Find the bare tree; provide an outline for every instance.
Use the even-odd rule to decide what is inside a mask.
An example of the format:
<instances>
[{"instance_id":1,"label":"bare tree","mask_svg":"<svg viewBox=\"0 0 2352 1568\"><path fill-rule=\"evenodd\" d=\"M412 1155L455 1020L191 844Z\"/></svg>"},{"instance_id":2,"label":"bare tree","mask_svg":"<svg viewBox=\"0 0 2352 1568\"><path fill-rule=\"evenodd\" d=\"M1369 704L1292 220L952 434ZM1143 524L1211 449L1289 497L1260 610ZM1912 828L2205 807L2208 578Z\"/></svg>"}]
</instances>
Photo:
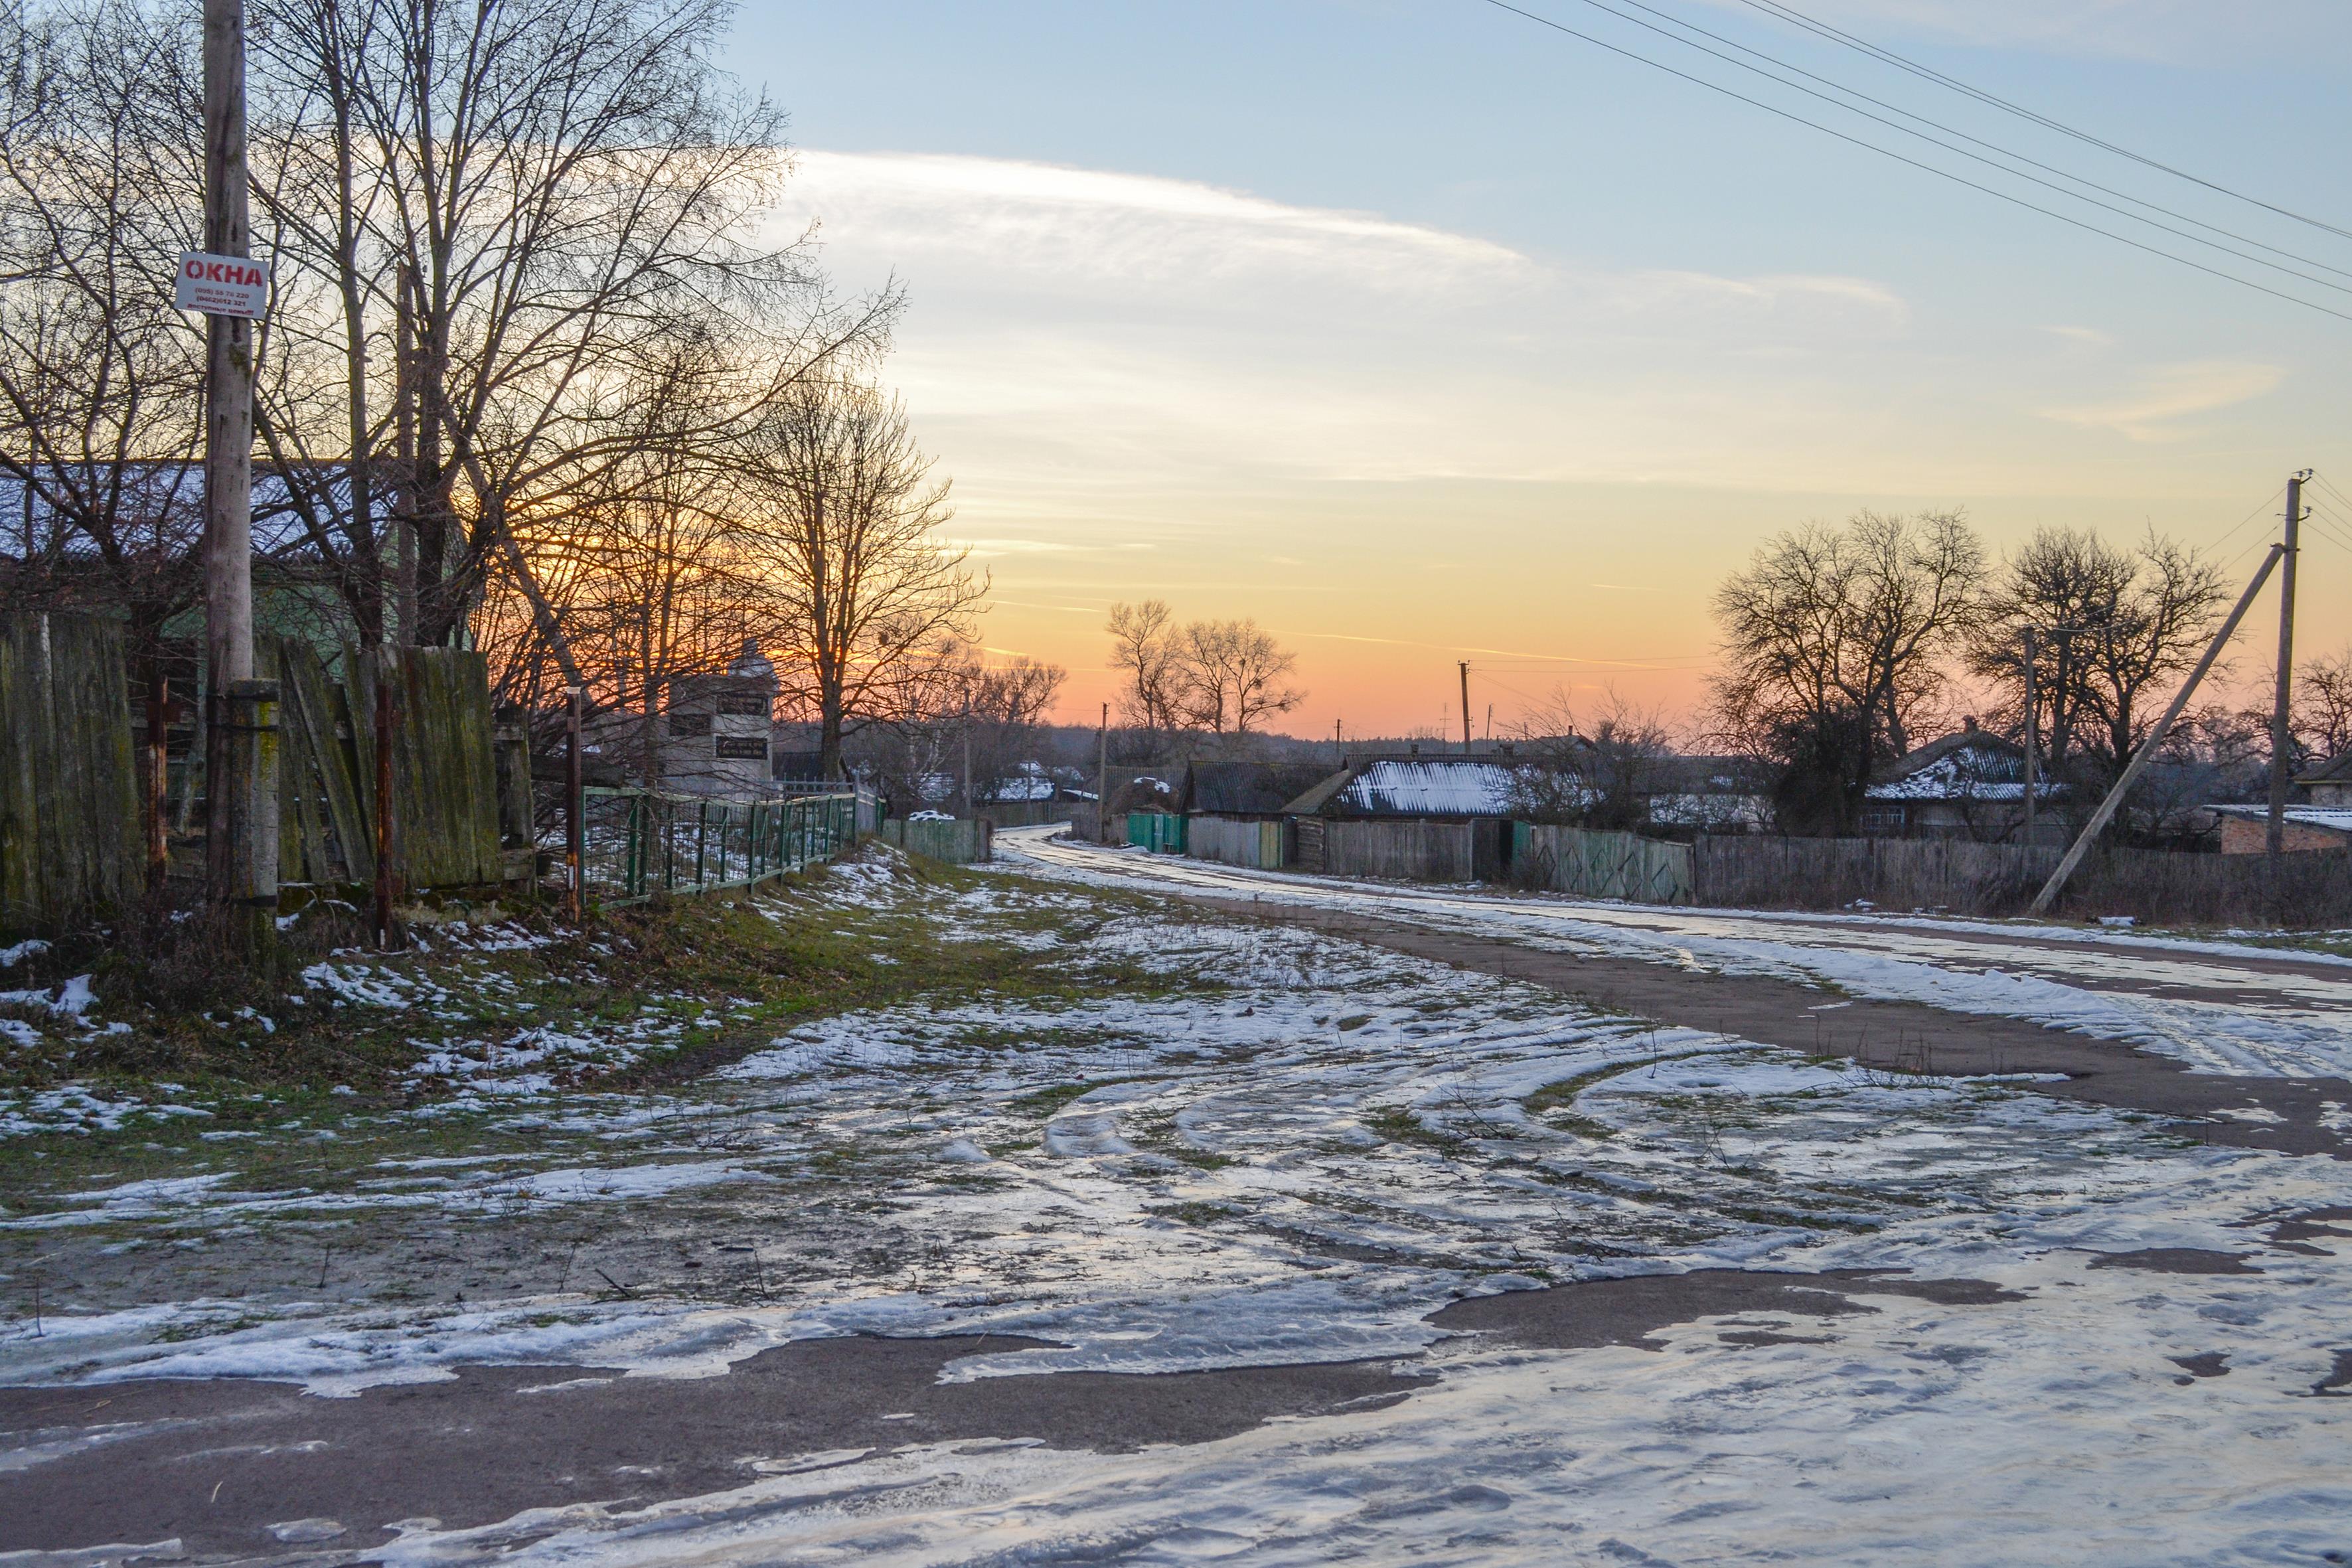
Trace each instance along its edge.
<instances>
[{"instance_id":1,"label":"bare tree","mask_svg":"<svg viewBox=\"0 0 2352 1568\"><path fill-rule=\"evenodd\" d=\"M1181 665L1179 636L1170 606L1162 600L1150 599L1134 605L1118 602L1111 606L1107 628L1112 639L1111 668L1125 672L1127 686L1119 700L1120 713L1127 724L1156 737L1180 727L1179 682Z\"/></svg>"},{"instance_id":2,"label":"bare tree","mask_svg":"<svg viewBox=\"0 0 2352 1568\"><path fill-rule=\"evenodd\" d=\"M1252 619L1194 621L1185 626L1176 640L1178 710L1192 727L1217 735L1246 736L1257 731L1266 719L1292 710L1305 700L1305 691L1289 684L1296 658Z\"/></svg>"},{"instance_id":3,"label":"bare tree","mask_svg":"<svg viewBox=\"0 0 2352 1568\"><path fill-rule=\"evenodd\" d=\"M958 672L957 683L961 689L957 721L979 800L992 800L1003 783L1025 767L1034 770L1026 776L1042 780L1047 776L1038 765L1037 727L1052 709L1066 673L1061 667L1023 656L997 667L983 666L975 660Z\"/></svg>"},{"instance_id":4,"label":"bare tree","mask_svg":"<svg viewBox=\"0 0 2352 1568\"><path fill-rule=\"evenodd\" d=\"M1732 737L1779 765L1783 815L1812 826L1851 832L1872 770L1908 751L1915 728L1934 713L1948 676L1942 657L1977 624L1987 568L1982 546L1958 512L1890 517L1863 510L1839 531L1815 524L1777 536L1717 589L1715 605L1727 667L1713 680L1718 714Z\"/></svg>"},{"instance_id":5,"label":"bare tree","mask_svg":"<svg viewBox=\"0 0 2352 1568\"><path fill-rule=\"evenodd\" d=\"M721 0L491 0L458 8L426 0L256 0L253 117L258 237L278 259L279 303L260 349L265 371L256 429L281 470L308 479L296 499L315 548L341 572L352 616L364 630L383 621L378 499L390 492L413 550L416 642L445 643L467 620L492 574L505 574L568 682L583 679L520 534L530 520L604 486L604 469L632 462L644 435L634 415L646 385L672 371L680 338L727 343L734 353L704 359L705 394L666 438L711 451L740 439L775 392L845 345L870 344L897 306L894 289L847 310L826 307L797 242L768 243L761 226L790 169L774 106L735 89L710 59L729 11Z\"/></svg>"},{"instance_id":6,"label":"bare tree","mask_svg":"<svg viewBox=\"0 0 2352 1568\"><path fill-rule=\"evenodd\" d=\"M783 651L779 671L820 727L821 766L828 778L840 777L845 733L866 721L905 721L906 714L937 708L927 689L941 676L940 647L970 640L989 582L968 566L968 552L943 544L936 531L951 517L946 481L934 479L898 399L865 379L812 375L783 390L744 456L746 547L772 563L766 608L767 645Z\"/></svg>"},{"instance_id":7,"label":"bare tree","mask_svg":"<svg viewBox=\"0 0 2352 1568\"><path fill-rule=\"evenodd\" d=\"M1532 821L1617 829L1638 827L1648 820L1650 803L1675 755L1672 736L1662 716L1610 690L1588 734L1580 726L1566 691L1558 689L1528 709L1516 728L1511 802L1513 815Z\"/></svg>"},{"instance_id":8,"label":"bare tree","mask_svg":"<svg viewBox=\"0 0 2352 1568\"><path fill-rule=\"evenodd\" d=\"M2332 758L2352 750L2352 647L2315 660L2296 671L2293 727L2298 739L2313 760Z\"/></svg>"},{"instance_id":9,"label":"bare tree","mask_svg":"<svg viewBox=\"0 0 2352 1568\"><path fill-rule=\"evenodd\" d=\"M2141 742L2153 719L2152 710L2198 658L2228 602L2229 589L2217 567L2153 531L2134 550L2120 549L2084 530L2042 529L2011 557L1991 591L1969 662L2000 694L2009 726L2023 734L2026 630L2035 630L2034 687L2052 774L2091 787L2112 776ZM2090 766L2070 770L2068 757L2079 748Z\"/></svg>"}]
</instances>

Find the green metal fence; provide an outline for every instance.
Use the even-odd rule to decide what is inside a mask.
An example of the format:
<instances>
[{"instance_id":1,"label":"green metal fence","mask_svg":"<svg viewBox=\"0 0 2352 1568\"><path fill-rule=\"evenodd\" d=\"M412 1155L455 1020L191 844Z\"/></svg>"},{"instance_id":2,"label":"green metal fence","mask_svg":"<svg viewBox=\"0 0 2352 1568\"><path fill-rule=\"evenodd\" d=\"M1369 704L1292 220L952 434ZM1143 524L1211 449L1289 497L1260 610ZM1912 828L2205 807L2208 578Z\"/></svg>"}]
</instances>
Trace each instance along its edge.
<instances>
[{"instance_id":1,"label":"green metal fence","mask_svg":"<svg viewBox=\"0 0 2352 1568\"><path fill-rule=\"evenodd\" d=\"M588 787L582 791L585 819L583 883L591 895L607 906L638 902L661 893L683 895L738 888L831 858L856 844L860 797L850 793L774 801L736 802L656 793L640 789Z\"/></svg>"},{"instance_id":2,"label":"green metal fence","mask_svg":"<svg viewBox=\"0 0 2352 1568\"><path fill-rule=\"evenodd\" d=\"M1187 819L1183 816L1156 812L1130 812L1127 817L1128 844L1162 853L1183 854L1187 844Z\"/></svg>"}]
</instances>

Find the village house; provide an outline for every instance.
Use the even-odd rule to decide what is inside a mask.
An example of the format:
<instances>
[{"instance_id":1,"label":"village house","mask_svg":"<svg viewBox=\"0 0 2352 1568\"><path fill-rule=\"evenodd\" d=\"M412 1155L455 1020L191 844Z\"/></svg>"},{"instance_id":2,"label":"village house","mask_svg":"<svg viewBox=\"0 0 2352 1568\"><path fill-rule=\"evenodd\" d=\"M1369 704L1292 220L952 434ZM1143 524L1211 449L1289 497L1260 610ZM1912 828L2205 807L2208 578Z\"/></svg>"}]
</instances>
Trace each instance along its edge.
<instances>
[{"instance_id":1,"label":"village house","mask_svg":"<svg viewBox=\"0 0 2352 1568\"><path fill-rule=\"evenodd\" d=\"M2342 851L2352 847L2352 805L2331 806L2294 805L2284 809L2282 851L2292 853ZM2210 808L2220 820L2220 849L2223 855L2256 855L2267 853L2268 808L2266 804L2217 805Z\"/></svg>"},{"instance_id":2,"label":"village house","mask_svg":"<svg viewBox=\"0 0 2352 1568\"><path fill-rule=\"evenodd\" d=\"M1355 756L1287 805L1285 813L1293 822L1293 862L1303 868L1336 874L1432 881L1500 880L1509 866L1516 764L1495 755L1408 753Z\"/></svg>"},{"instance_id":3,"label":"village house","mask_svg":"<svg viewBox=\"0 0 2352 1568\"><path fill-rule=\"evenodd\" d=\"M1864 836L1915 838L1951 837L1992 842L2019 842L2024 818L2024 754L2022 746L1980 728L1970 716L1961 731L1919 747L1877 772L1866 788L1860 826ZM2045 810L2037 822L2037 838L2063 833L2063 825ZM2035 793L2037 805L2046 805L2062 794L2060 785L2038 781Z\"/></svg>"}]
</instances>

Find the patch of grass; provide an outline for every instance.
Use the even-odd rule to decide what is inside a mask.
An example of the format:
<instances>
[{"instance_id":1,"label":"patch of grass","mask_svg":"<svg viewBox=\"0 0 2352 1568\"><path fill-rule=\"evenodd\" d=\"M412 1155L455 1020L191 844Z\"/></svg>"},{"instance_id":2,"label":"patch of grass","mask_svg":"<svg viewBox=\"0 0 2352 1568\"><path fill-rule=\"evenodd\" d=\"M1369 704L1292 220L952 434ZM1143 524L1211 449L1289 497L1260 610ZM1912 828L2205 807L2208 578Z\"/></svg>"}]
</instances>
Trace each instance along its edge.
<instances>
[{"instance_id":1,"label":"patch of grass","mask_svg":"<svg viewBox=\"0 0 2352 1568\"><path fill-rule=\"evenodd\" d=\"M1174 1219L1188 1225L1205 1227L1219 1221L1244 1217L1244 1211L1218 1203L1204 1201L1188 1201L1171 1205L1147 1205L1146 1212L1157 1216Z\"/></svg>"},{"instance_id":2,"label":"patch of grass","mask_svg":"<svg viewBox=\"0 0 2352 1568\"><path fill-rule=\"evenodd\" d=\"M1389 1142L1418 1144L1449 1153L1456 1152L1465 1146L1465 1139L1427 1127L1408 1110L1399 1108L1375 1113L1362 1119L1362 1125Z\"/></svg>"}]
</instances>

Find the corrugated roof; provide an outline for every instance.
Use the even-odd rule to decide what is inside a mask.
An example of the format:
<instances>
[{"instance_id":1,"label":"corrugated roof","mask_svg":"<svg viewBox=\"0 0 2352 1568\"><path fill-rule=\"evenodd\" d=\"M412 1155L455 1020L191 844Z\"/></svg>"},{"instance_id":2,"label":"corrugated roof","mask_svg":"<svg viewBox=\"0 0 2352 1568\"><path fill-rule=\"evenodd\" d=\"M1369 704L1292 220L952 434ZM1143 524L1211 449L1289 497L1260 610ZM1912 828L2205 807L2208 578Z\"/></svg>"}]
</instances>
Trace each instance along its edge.
<instances>
[{"instance_id":1,"label":"corrugated roof","mask_svg":"<svg viewBox=\"0 0 2352 1568\"><path fill-rule=\"evenodd\" d=\"M1510 767L1477 758L1387 760L1368 763L1337 793L1336 806L1343 812L1410 816L1508 816L1514 773Z\"/></svg>"},{"instance_id":2,"label":"corrugated roof","mask_svg":"<svg viewBox=\"0 0 2352 1568\"><path fill-rule=\"evenodd\" d=\"M2284 809L2284 819L2290 823L2352 834L2352 809L2290 805ZM2267 805L2218 805L2210 807L2216 814L2244 818L2267 819Z\"/></svg>"}]
</instances>

